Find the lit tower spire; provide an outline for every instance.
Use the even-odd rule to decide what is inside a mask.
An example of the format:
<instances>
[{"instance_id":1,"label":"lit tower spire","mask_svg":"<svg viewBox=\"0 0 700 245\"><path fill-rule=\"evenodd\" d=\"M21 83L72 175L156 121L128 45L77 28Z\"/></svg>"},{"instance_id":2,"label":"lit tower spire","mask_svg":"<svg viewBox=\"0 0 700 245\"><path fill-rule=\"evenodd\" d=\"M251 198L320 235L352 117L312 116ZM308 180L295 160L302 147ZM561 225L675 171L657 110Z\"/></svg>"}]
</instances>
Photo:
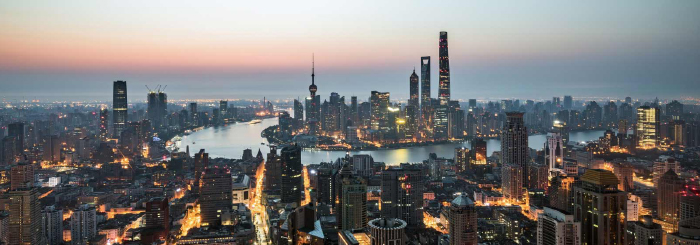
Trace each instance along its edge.
<instances>
[{"instance_id":1,"label":"lit tower spire","mask_svg":"<svg viewBox=\"0 0 700 245\"><path fill-rule=\"evenodd\" d=\"M315 84L315 70L314 72L315 65L314 56L312 53L312 76L311 74L312 79L312 83L309 87L309 91L310 91L311 98L315 98L316 90L317 92L317 87Z\"/></svg>"}]
</instances>

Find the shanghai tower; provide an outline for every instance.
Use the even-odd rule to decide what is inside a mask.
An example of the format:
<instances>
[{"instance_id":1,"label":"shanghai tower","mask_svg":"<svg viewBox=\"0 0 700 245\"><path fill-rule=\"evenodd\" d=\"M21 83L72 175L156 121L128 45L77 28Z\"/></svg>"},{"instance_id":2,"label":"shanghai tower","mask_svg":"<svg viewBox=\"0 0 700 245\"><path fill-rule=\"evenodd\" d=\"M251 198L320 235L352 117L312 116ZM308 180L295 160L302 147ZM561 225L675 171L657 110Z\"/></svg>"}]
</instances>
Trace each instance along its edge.
<instances>
[{"instance_id":1,"label":"shanghai tower","mask_svg":"<svg viewBox=\"0 0 700 245\"><path fill-rule=\"evenodd\" d=\"M438 93L439 97L440 105L448 105L450 98L450 75L449 60L448 49L447 32L443 31L444 32L440 32L439 45L439 89Z\"/></svg>"},{"instance_id":2,"label":"shanghai tower","mask_svg":"<svg viewBox=\"0 0 700 245\"><path fill-rule=\"evenodd\" d=\"M119 138L122 132L126 128L127 112L127 86L126 81L115 81L113 84L113 135L114 138Z\"/></svg>"}]
</instances>

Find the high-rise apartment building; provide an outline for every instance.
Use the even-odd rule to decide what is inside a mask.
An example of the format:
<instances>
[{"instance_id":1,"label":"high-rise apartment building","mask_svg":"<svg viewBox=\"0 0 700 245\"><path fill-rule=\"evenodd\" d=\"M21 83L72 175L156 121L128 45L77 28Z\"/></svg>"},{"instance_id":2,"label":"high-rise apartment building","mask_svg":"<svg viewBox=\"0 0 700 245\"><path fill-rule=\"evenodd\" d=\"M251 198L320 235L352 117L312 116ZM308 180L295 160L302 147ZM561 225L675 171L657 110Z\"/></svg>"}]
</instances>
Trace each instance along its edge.
<instances>
[{"instance_id":1,"label":"high-rise apartment building","mask_svg":"<svg viewBox=\"0 0 700 245\"><path fill-rule=\"evenodd\" d=\"M81 245L88 244L97 234L97 220L96 211L95 207L91 206L87 204L83 204L72 212L70 221L71 235L71 244L76 245Z\"/></svg>"},{"instance_id":2,"label":"high-rise apartment building","mask_svg":"<svg viewBox=\"0 0 700 245\"><path fill-rule=\"evenodd\" d=\"M520 165L522 172L522 183L523 187L528 186L527 182L529 157L528 156L529 149L528 142L528 136L527 129L524 124L523 113L517 112L509 112L502 132L501 142L501 162L503 165L510 164Z\"/></svg>"},{"instance_id":3,"label":"high-rise apartment building","mask_svg":"<svg viewBox=\"0 0 700 245\"><path fill-rule=\"evenodd\" d=\"M538 214L537 223L537 245L570 245L581 244L581 223L574 220L574 215L571 214L565 211L556 209L557 208L544 207L543 212Z\"/></svg>"},{"instance_id":4,"label":"high-rise apartment building","mask_svg":"<svg viewBox=\"0 0 700 245\"><path fill-rule=\"evenodd\" d=\"M63 210L54 208L56 206L48 206L41 212L42 216L42 230L47 244L59 244L63 243Z\"/></svg>"},{"instance_id":5,"label":"high-rise apartment building","mask_svg":"<svg viewBox=\"0 0 700 245\"><path fill-rule=\"evenodd\" d=\"M109 136L109 110L105 108L101 109L100 112L99 116L100 116L99 126L98 130L100 139L104 141L105 140L110 137Z\"/></svg>"},{"instance_id":6,"label":"high-rise apartment building","mask_svg":"<svg viewBox=\"0 0 700 245\"><path fill-rule=\"evenodd\" d=\"M351 167L346 163L340 171L338 185L338 201L336 219L340 230L363 230L366 226L368 221L367 214L367 185L365 179L359 176L355 176L352 172Z\"/></svg>"},{"instance_id":7,"label":"high-rise apartment building","mask_svg":"<svg viewBox=\"0 0 700 245\"><path fill-rule=\"evenodd\" d=\"M663 242L664 232L661 225L654 223L651 216L644 216L641 220L635 221L627 222L626 244L635 245L660 245L664 244Z\"/></svg>"},{"instance_id":8,"label":"high-rise apartment building","mask_svg":"<svg viewBox=\"0 0 700 245\"><path fill-rule=\"evenodd\" d=\"M572 96L567 95L563 97L565 98L564 99L563 106L565 110L569 110L572 109L573 105L573 100Z\"/></svg>"},{"instance_id":9,"label":"high-rise apartment building","mask_svg":"<svg viewBox=\"0 0 700 245\"><path fill-rule=\"evenodd\" d=\"M15 190L23 188L30 188L33 186L35 179L35 174L34 176L35 170L34 165L27 163L21 163L12 167L10 175L10 190Z\"/></svg>"},{"instance_id":10,"label":"high-rise apartment building","mask_svg":"<svg viewBox=\"0 0 700 245\"><path fill-rule=\"evenodd\" d=\"M685 183L673 170L668 170L659 180L657 187L657 216L662 220L670 224L673 228L673 232L677 232L680 212L680 201Z\"/></svg>"},{"instance_id":11,"label":"high-rise apartment building","mask_svg":"<svg viewBox=\"0 0 700 245\"><path fill-rule=\"evenodd\" d=\"M166 231L170 231L170 222L169 203L169 199L166 197L154 197L149 200L146 204L145 219L145 226L148 228L161 228Z\"/></svg>"},{"instance_id":12,"label":"high-rise apartment building","mask_svg":"<svg viewBox=\"0 0 700 245\"><path fill-rule=\"evenodd\" d=\"M205 170L209 165L209 160L208 153L205 152L205 149L200 149L200 151L194 155L194 183L191 189L193 193L199 193L200 188L201 184L201 179L203 174Z\"/></svg>"},{"instance_id":13,"label":"high-rise apartment building","mask_svg":"<svg viewBox=\"0 0 700 245\"><path fill-rule=\"evenodd\" d=\"M564 166L564 142L562 136L558 133L548 133L547 137L547 141L545 143L545 161L546 161L550 171L556 171L563 172Z\"/></svg>"},{"instance_id":14,"label":"high-rise apartment building","mask_svg":"<svg viewBox=\"0 0 700 245\"><path fill-rule=\"evenodd\" d=\"M501 176L502 180L502 191L504 199L513 204L520 203L524 201L523 180L523 167L517 164L507 163L502 166L502 172Z\"/></svg>"},{"instance_id":15,"label":"high-rise apartment building","mask_svg":"<svg viewBox=\"0 0 700 245\"><path fill-rule=\"evenodd\" d=\"M113 84L113 118L112 116L113 124L113 138L120 138L121 134L126 128L128 102L127 101L127 86L126 81L115 81Z\"/></svg>"},{"instance_id":16,"label":"high-rise apartment building","mask_svg":"<svg viewBox=\"0 0 700 245\"><path fill-rule=\"evenodd\" d=\"M448 208L449 230L449 245L476 245L478 242L477 214L474 203L470 198L464 195L459 195L453 200Z\"/></svg>"},{"instance_id":17,"label":"high-rise apartment building","mask_svg":"<svg viewBox=\"0 0 700 245\"><path fill-rule=\"evenodd\" d=\"M9 199L9 234L8 239L10 244L44 244L44 236L42 228L42 224L41 205L39 199L39 193L37 188L20 188L8 193Z\"/></svg>"}]
</instances>

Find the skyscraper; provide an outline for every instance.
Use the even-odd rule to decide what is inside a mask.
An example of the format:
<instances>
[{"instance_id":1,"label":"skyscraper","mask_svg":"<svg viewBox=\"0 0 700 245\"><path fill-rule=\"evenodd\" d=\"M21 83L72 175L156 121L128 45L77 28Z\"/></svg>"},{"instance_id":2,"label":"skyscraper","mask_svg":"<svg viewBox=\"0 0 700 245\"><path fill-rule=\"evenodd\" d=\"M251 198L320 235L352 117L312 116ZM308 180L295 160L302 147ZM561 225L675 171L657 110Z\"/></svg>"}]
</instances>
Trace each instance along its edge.
<instances>
[{"instance_id":1,"label":"skyscraper","mask_svg":"<svg viewBox=\"0 0 700 245\"><path fill-rule=\"evenodd\" d=\"M8 194L10 202L9 205L9 244L44 244L44 236L42 228L42 224L41 205L39 199L39 191L35 188L21 188L10 192Z\"/></svg>"},{"instance_id":2,"label":"skyscraper","mask_svg":"<svg viewBox=\"0 0 700 245\"><path fill-rule=\"evenodd\" d=\"M571 110L573 106L573 101L572 96L568 95L567 94L564 98L563 106L565 110Z\"/></svg>"},{"instance_id":3,"label":"skyscraper","mask_svg":"<svg viewBox=\"0 0 700 245\"><path fill-rule=\"evenodd\" d=\"M678 176L674 171L670 169L659 179L657 193L657 214L660 219L667 222L673 226L673 232L678 231L678 226L680 211L680 200L685 182L681 179Z\"/></svg>"},{"instance_id":4,"label":"skyscraper","mask_svg":"<svg viewBox=\"0 0 700 245\"><path fill-rule=\"evenodd\" d=\"M414 106L414 107L419 108L419 78L414 69L412 74L410 75L409 82L409 91L410 95L409 102L408 104Z\"/></svg>"},{"instance_id":5,"label":"skyscraper","mask_svg":"<svg viewBox=\"0 0 700 245\"><path fill-rule=\"evenodd\" d=\"M416 166L403 164L399 167L391 167L382 171L381 176L381 218L397 218L405 221L411 227L417 228L422 224L423 210L422 212L423 200L423 179L422 170Z\"/></svg>"},{"instance_id":6,"label":"skyscraper","mask_svg":"<svg viewBox=\"0 0 700 245\"><path fill-rule=\"evenodd\" d=\"M453 200L448 208L449 230L449 245L475 245L478 243L477 226L477 215L474 203L470 198L464 195L459 195Z\"/></svg>"},{"instance_id":7,"label":"skyscraper","mask_svg":"<svg viewBox=\"0 0 700 245\"><path fill-rule=\"evenodd\" d=\"M660 245L664 244L663 241L664 233L661 225L654 223L651 216L644 216L642 220L636 221L627 222L627 235L626 239L627 244L636 245Z\"/></svg>"},{"instance_id":8,"label":"skyscraper","mask_svg":"<svg viewBox=\"0 0 700 245\"><path fill-rule=\"evenodd\" d=\"M502 191L504 199L513 204L516 204L524 201L524 193L523 188L528 186L523 186L524 178L527 177L522 174L524 171L523 166L517 164L511 163L504 163L502 166L502 172L501 176L502 180Z\"/></svg>"},{"instance_id":9,"label":"skyscraper","mask_svg":"<svg viewBox=\"0 0 700 245\"><path fill-rule=\"evenodd\" d=\"M371 129L376 130L384 130L388 128L389 115L389 108L390 94L389 92L385 92L371 91L371 95L370 99L371 103Z\"/></svg>"},{"instance_id":10,"label":"skyscraper","mask_svg":"<svg viewBox=\"0 0 700 245\"><path fill-rule=\"evenodd\" d=\"M431 107L431 81L430 72L430 56L422 56L421 59L421 107Z\"/></svg>"},{"instance_id":11,"label":"skyscraper","mask_svg":"<svg viewBox=\"0 0 700 245\"><path fill-rule=\"evenodd\" d=\"M581 223L574 220L574 216L564 211L548 207L544 207L544 211L538 214L537 223L538 221L537 232L537 245L564 245L581 244Z\"/></svg>"},{"instance_id":12,"label":"skyscraper","mask_svg":"<svg viewBox=\"0 0 700 245\"><path fill-rule=\"evenodd\" d=\"M109 136L109 112L110 111L105 108L104 108L100 110L99 135L100 139L102 140L106 140Z\"/></svg>"},{"instance_id":13,"label":"skyscraper","mask_svg":"<svg viewBox=\"0 0 700 245\"><path fill-rule=\"evenodd\" d=\"M388 245L393 244L398 245L406 243L405 238L405 230L407 226L406 222L400 219L390 218L377 218L369 221L368 225L370 228L370 237L372 245Z\"/></svg>"},{"instance_id":14,"label":"skyscraper","mask_svg":"<svg viewBox=\"0 0 700 245\"><path fill-rule=\"evenodd\" d=\"M35 180L34 171L34 166L31 164L25 163L21 163L17 165L11 167L10 182L11 185L10 190L15 190L23 188L31 188L33 185Z\"/></svg>"},{"instance_id":15,"label":"skyscraper","mask_svg":"<svg viewBox=\"0 0 700 245\"><path fill-rule=\"evenodd\" d=\"M558 133L548 133L547 137L547 141L545 143L545 161L546 161L550 171L557 171L563 172L564 166L563 168L564 154L564 142L562 136Z\"/></svg>"},{"instance_id":16,"label":"skyscraper","mask_svg":"<svg viewBox=\"0 0 700 245\"><path fill-rule=\"evenodd\" d=\"M523 113L517 112L508 112L506 123L504 126L501 139L501 162L503 165L510 164L520 165L522 172L522 183L523 187L528 186L527 180L528 178L528 166L529 159L528 154L529 150L527 129L524 124L523 117Z\"/></svg>"},{"instance_id":17,"label":"skyscraper","mask_svg":"<svg viewBox=\"0 0 700 245\"><path fill-rule=\"evenodd\" d=\"M202 176L200 194L200 206L201 226L217 226L221 224L221 214L231 210L232 202L232 180L231 173L227 170L223 168L210 168L212 167L206 169Z\"/></svg>"},{"instance_id":18,"label":"skyscraper","mask_svg":"<svg viewBox=\"0 0 700 245\"><path fill-rule=\"evenodd\" d=\"M189 105L190 112L190 116L191 118L189 119L190 123L190 126L194 126L194 127L198 126L199 121L199 117L197 107L197 103L195 102L191 102Z\"/></svg>"},{"instance_id":19,"label":"skyscraper","mask_svg":"<svg viewBox=\"0 0 700 245\"><path fill-rule=\"evenodd\" d=\"M169 206L169 201L167 197L154 197L149 200L146 204L145 221L145 226L148 228L161 228L166 231L169 231L170 227Z\"/></svg>"},{"instance_id":20,"label":"skyscraper","mask_svg":"<svg viewBox=\"0 0 700 245\"><path fill-rule=\"evenodd\" d=\"M581 245L606 244L623 244L625 237L625 218L627 194L617 189L619 182L616 176L610 171L599 169L588 169L581 178L581 184L574 187L574 213L575 221L581 222ZM602 228L601 224L606 224Z\"/></svg>"},{"instance_id":21,"label":"skyscraper","mask_svg":"<svg viewBox=\"0 0 700 245\"><path fill-rule=\"evenodd\" d=\"M294 145L284 147L281 151L281 203L296 203L297 206L300 206L301 202L303 187L302 171L303 167L301 161L301 147Z\"/></svg>"},{"instance_id":22,"label":"skyscraper","mask_svg":"<svg viewBox=\"0 0 700 245\"><path fill-rule=\"evenodd\" d=\"M300 123L304 121L304 109L302 103L297 99L295 99L294 102L294 118L296 122L297 120L298 125L302 125Z\"/></svg>"},{"instance_id":23,"label":"skyscraper","mask_svg":"<svg viewBox=\"0 0 700 245\"><path fill-rule=\"evenodd\" d=\"M8 136L15 138L15 145L17 152L16 152L18 155L23 153L25 145L25 124L22 122L16 122L8 124Z\"/></svg>"},{"instance_id":24,"label":"skyscraper","mask_svg":"<svg viewBox=\"0 0 700 245\"><path fill-rule=\"evenodd\" d=\"M336 220L340 230L362 230L367 224L367 185L365 179L359 176L353 174L349 164L344 164L338 177L338 185L335 187L338 188L338 204L336 207Z\"/></svg>"},{"instance_id":25,"label":"skyscraper","mask_svg":"<svg viewBox=\"0 0 700 245\"><path fill-rule=\"evenodd\" d=\"M226 100L220 100L219 103L220 122L222 124L226 123L228 118L229 118L228 107L228 101Z\"/></svg>"},{"instance_id":26,"label":"skyscraper","mask_svg":"<svg viewBox=\"0 0 700 245\"><path fill-rule=\"evenodd\" d=\"M60 162L61 158L61 143L57 135L47 135L42 138L43 153L42 160L47 161L52 163L56 163Z\"/></svg>"},{"instance_id":27,"label":"skyscraper","mask_svg":"<svg viewBox=\"0 0 700 245\"><path fill-rule=\"evenodd\" d=\"M126 128L127 114L128 114L127 109L128 105L127 98L127 86L126 81L114 81L113 86L113 138L119 138L121 134Z\"/></svg>"},{"instance_id":28,"label":"skyscraper","mask_svg":"<svg viewBox=\"0 0 700 245\"><path fill-rule=\"evenodd\" d=\"M42 212L42 230L45 237L45 241L49 244L61 244L63 241L63 209L56 209L55 206L47 206Z\"/></svg>"},{"instance_id":29,"label":"skyscraper","mask_svg":"<svg viewBox=\"0 0 700 245\"><path fill-rule=\"evenodd\" d=\"M194 176L195 178L194 183L191 189L193 193L199 193L201 183L201 179L204 172L207 167L208 167L209 163L208 153L207 152L206 154L204 149L200 149L200 151L194 155Z\"/></svg>"},{"instance_id":30,"label":"skyscraper","mask_svg":"<svg viewBox=\"0 0 700 245\"><path fill-rule=\"evenodd\" d=\"M96 211L95 207L91 206L87 204L84 204L79 207L73 211L70 221L71 231L71 244L78 245L89 244L90 240L94 238L97 234L97 220Z\"/></svg>"},{"instance_id":31,"label":"skyscraper","mask_svg":"<svg viewBox=\"0 0 700 245\"><path fill-rule=\"evenodd\" d=\"M450 98L450 73L449 60L448 49L447 32L443 31L441 33L440 31L439 46L439 97L440 105L445 106L449 104Z\"/></svg>"},{"instance_id":32,"label":"skyscraper","mask_svg":"<svg viewBox=\"0 0 700 245\"><path fill-rule=\"evenodd\" d=\"M659 139L660 121L660 113L658 108L646 106L642 106L637 109L637 125L635 129L637 137L637 148L642 149L649 149L654 148L658 145Z\"/></svg>"}]
</instances>

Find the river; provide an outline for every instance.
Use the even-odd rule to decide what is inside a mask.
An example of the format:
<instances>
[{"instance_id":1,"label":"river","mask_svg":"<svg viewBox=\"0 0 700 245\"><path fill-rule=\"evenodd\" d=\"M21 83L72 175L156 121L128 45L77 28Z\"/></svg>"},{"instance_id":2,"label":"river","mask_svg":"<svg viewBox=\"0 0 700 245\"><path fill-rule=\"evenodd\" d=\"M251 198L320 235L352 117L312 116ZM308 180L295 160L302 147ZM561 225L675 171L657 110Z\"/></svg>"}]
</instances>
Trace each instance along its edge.
<instances>
[{"instance_id":1,"label":"river","mask_svg":"<svg viewBox=\"0 0 700 245\"><path fill-rule=\"evenodd\" d=\"M252 149L255 156L259 148L265 156L269 151L269 147L260 143L267 144L267 140L260 136L261 131L266 128L277 124L277 118L269 118L257 124L240 123L224 126L206 128L183 137L178 146L182 152L188 144L192 155L201 148L208 152L210 157L241 158L244 149ZM470 142L456 143L412 147L401 149L393 149L362 151L354 151L350 154L371 154L374 161L383 162L389 165L394 165L407 162L421 162L428 158L429 153L436 153L439 157L452 158L454 154L454 149L458 147L470 147ZM304 150L301 155L303 164L311 164L334 160L345 155L344 151L324 151ZM570 133L570 141L575 142L596 140L604 134L603 129ZM529 139L529 147L535 149L542 149L546 139L546 135L531 135ZM488 155L500 150L500 140L496 139L486 139Z\"/></svg>"}]
</instances>

